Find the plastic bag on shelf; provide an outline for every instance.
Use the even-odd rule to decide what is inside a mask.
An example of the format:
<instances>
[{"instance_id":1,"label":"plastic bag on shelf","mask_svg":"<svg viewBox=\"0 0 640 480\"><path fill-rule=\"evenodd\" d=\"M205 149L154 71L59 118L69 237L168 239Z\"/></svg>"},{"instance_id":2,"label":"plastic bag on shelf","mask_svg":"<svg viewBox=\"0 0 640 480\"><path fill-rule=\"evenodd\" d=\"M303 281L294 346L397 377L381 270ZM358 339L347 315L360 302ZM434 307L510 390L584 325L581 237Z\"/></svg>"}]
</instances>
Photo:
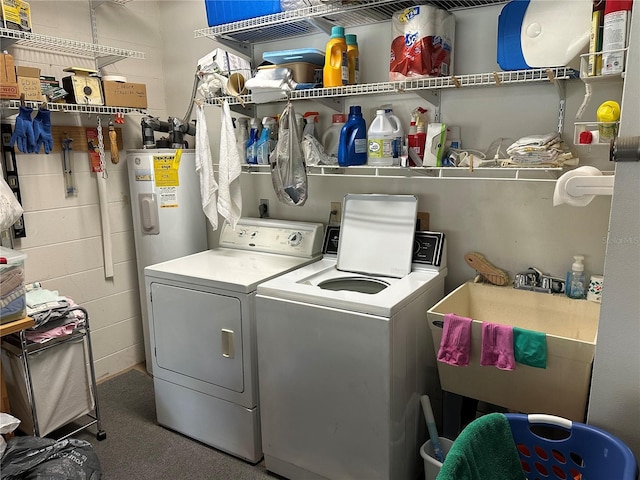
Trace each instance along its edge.
<instances>
[{"instance_id":1,"label":"plastic bag on shelf","mask_svg":"<svg viewBox=\"0 0 640 480\"><path fill-rule=\"evenodd\" d=\"M0 231L10 228L20 217L23 213L23 209L10 187L4 179L5 178L0 177Z\"/></svg>"},{"instance_id":2,"label":"plastic bag on shelf","mask_svg":"<svg viewBox=\"0 0 640 480\"><path fill-rule=\"evenodd\" d=\"M338 165L337 157L332 157L325 152L323 146L313 135L307 134L302 141L302 148L306 165Z\"/></svg>"}]
</instances>

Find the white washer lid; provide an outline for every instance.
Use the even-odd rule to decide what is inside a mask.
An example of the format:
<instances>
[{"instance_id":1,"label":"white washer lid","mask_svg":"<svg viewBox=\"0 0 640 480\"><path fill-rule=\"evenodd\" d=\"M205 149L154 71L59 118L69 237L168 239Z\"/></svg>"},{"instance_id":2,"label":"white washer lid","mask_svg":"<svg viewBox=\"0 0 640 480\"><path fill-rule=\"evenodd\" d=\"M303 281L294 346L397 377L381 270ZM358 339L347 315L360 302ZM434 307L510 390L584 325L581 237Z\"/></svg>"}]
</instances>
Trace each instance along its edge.
<instances>
[{"instance_id":1,"label":"white washer lid","mask_svg":"<svg viewBox=\"0 0 640 480\"><path fill-rule=\"evenodd\" d=\"M343 211L336 266L337 270L400 278L411 272L412 251L417 211L417 198L412 195L354 194L347 194L344 199Z\"/></svg>"}]
</instances>

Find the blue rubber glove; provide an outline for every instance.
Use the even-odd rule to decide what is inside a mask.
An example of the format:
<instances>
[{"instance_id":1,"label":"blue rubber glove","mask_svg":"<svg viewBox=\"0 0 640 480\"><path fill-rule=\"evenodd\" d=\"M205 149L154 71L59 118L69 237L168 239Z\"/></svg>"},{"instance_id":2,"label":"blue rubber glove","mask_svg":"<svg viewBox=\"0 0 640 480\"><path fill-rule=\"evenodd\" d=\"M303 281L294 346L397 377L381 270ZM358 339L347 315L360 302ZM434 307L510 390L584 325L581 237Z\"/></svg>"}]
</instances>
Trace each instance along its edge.
<instances>
[{"instance_id":1,"label":"blue rubber glove","mask_svg":"<svg viewBox=\"0 0 640 480\"><path fill-rule=\"evenodd\" d=\"M42 145L46 154L49 154L53 148L53 141L51 131L51 123L50 118L51 112L48 110L39 109L37 114L33 121L33 125L35 140L35 147L33 151L38 154Z\"/></svg>"},{"instance_id":2,"label":"blue rubber glove","mask_svg":"<svg viewBox=\"0 0 640 480\"><path fill-rule=\"evenodd\" d=\"M16 119L14 131L10 140L10 146L12 147L16 144L19 151L26 153L32 153L35 148L35 139L32 120L31 116L33 109L25 106L20 106L18 115Z\"/></svg>"}]
</instances>

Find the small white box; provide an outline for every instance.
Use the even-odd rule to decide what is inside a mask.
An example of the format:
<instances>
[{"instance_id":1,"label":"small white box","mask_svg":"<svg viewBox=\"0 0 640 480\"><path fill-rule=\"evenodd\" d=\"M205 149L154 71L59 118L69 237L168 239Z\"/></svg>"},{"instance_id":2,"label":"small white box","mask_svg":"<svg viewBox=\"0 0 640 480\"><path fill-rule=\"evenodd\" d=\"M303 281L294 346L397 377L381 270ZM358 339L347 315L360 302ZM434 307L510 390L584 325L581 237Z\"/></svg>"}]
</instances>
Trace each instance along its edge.
<instances>
[{"instance_id":1,"label":"small white box","mask_svg":"<svg viewBox=\"0 0 640 480\"><path fill-rule=\"evenodd\" d=\"M228 77L233 73L241 73L246 80L252 78L251 64L249 58L218 48L213 50L203 57L198 60L198 71L205 73L212 73L216 72Z\"/></svg>"}]
</instances>

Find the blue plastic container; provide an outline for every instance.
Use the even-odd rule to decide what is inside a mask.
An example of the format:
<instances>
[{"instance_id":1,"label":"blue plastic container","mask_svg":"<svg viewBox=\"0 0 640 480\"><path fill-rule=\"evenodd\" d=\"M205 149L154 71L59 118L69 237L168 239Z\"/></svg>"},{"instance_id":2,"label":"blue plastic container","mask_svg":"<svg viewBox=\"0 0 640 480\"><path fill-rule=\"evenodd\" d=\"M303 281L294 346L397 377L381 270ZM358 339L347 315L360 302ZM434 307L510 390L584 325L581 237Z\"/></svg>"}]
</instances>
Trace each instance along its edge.
<instances>
[{"instance_id":1,"label":"blue plastic container","mask_svg":"<svg viewBox=\"0 0 640 480\"><path fill-rule=\"evenodd\" d=\"M205 0L205 5L207 16L207 20L210 27L247 19L281 12L280 0Z\"/></svg>"},{"instance_id":2,"label":"blue plastic container","mask_svg":"<svg viewBox=\"0 0 640 480\"><path fill-rule=\"evenodd\" d=\"M615 436L594 426L546 415L505 414L510 426L526 479L537 479L543 477L550 480L567 480L576 478L597 479L635 480L639 477L637 461L628 446Z\"/></svg>"},{"instance_id":3,"label":"blue plastic container","mask_svg":"<svg viewBox=\"0 0 640 480\"><path fill-rule=\"evenodd\" d=\"M338 165L343 166L362 165L366 164L367 158L367 133L366 124L362 114L360 106L351 106L349 116L347 121L341 130L338 151Z\"/></svg>"}]
</instances>

